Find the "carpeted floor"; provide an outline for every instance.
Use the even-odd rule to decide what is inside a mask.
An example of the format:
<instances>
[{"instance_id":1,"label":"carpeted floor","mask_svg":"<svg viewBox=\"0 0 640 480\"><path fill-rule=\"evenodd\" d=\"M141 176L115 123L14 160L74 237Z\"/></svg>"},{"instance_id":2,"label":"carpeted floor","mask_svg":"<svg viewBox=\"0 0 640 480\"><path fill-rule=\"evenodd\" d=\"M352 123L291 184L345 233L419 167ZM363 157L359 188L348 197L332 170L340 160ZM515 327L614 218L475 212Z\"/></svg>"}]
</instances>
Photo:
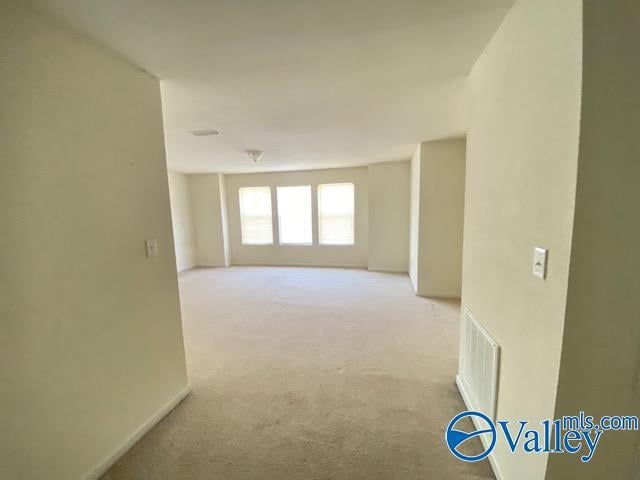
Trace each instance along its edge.
<instances>
[{"instance_id":1,"label":"carpeted floor","mask_svg":"<svg viewBox=\"0 0 640 480\"><path fill-rule=\"evenodd\" d=\"M180 286L187 357L192 394L138 443L103 478L113 480L465 480L494 478L487 462L468 464L453 458L444 444L443 431L450 419L465 408L453 381L457 369L458 303L415 297L408 276L360 270L264 267L236 267L225 269L196 269L180 275Z\"/></svg>"}]
</instances>

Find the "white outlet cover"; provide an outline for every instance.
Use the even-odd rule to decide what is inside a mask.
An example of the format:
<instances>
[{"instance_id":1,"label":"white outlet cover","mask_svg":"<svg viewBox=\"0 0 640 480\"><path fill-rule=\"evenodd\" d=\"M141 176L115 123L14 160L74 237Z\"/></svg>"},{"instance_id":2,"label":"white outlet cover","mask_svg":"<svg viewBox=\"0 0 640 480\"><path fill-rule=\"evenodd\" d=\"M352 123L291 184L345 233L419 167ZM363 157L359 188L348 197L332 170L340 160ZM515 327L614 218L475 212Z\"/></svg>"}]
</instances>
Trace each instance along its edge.
<instances>
[{"instance_id":1,"label":"white outlet cover","mask_svg":"<svg viewBox=\"0 0 640 480\"><path fill-rule=\"evenodd\" d=\"M533 275L542 279L546 279L547 263L547 258L548 250L544 248L538 247L534 247L533 266Z\"/></svg>"}]
</instances>

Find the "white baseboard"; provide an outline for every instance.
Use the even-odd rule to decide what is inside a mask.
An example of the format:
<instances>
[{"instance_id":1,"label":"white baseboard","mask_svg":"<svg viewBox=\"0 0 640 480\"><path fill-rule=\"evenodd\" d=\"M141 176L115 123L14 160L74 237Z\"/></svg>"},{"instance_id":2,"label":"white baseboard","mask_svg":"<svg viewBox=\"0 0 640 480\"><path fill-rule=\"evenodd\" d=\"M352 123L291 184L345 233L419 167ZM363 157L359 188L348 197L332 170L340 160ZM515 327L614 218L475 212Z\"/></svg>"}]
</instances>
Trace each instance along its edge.
<instances>
[{"instance_id":1,"label":"white baseboard","mask_svg":"<svg viewBox=\"0 0 640 480\"><path fill-rule=\"evenodd\" d=\"M411 274L411 272L409 272L409 275L413 289L415 294L418 295L417 290L417 284L416 280Z\"/></svg>"},{"instance_id":2,"label":"white baseboard","mask_svg":"<svg viewBox=\"0 0 640 480\"><path fill-rule=\"evenodd\" d=\"M464 403L468 410L476 410L472 403L464 385L464 383L460 376L461 375L456 375L455 381Z\"/></svg>"},{"instance_id":3,"label":"white baseboard","mask_svg":"<svg viewBox=\"0 0 640 480\"><path fill-rule=\"evenodd\" d=\"M456 384L466 406L468 410L477 410L470 401L470 397L466 390L463 382L459 375L456 375ZM499 465L492 452L488 457L487 457L497 480L504 480L505 478ZM472 420L477 429L482 429L487 427L479 424L475 417L472 417ZM489 448L484 437L480 435L484 448Z\"/></svg>"},{"instance_id":4,"label":"white baseboard","mask_svg":"<svg viewBox=\"0 0 640 480\"><path fill-rule=\"evenodd\" d=\"M399 273L408 274L407 269L397 268L374 267L373 267L368 267L368 270L373 272L390 273Z\"/></svg>"},{"instance_id":5,"label":"white baseboard","mask_svg":"<svg viewBox=\"0 0 640 480\"><path fill-rule=\"evenodd\" d=\"M109 455L95 467L85 476L85 480L98 480L129 450L150 430L179 404L190 393L191 389L189 385L186 386L157 412L148 419L114 451Z\"/></svg>"},{"instance_id":6,"label":"white baseboard","mask_svg":"<svg viewBox=\"0 0 640 480\"><path fill-rule=\"evenodd\" d=\"M177 273L180 273L185 272L192 269L196 268L196 266L195 264L191 264L181 269L177 269Z\"/></svg>"},{"instance_id":7,"label":"white baseboard","mask_svg":"<svg viewBox=\"0 0 640 480\"><path fill-rule=\"evenodd\" d=\"M248 262L246 263L232 263L231 267L289 267L312 268L334 268L357 269L367 269L368 265L357 264L339 263L293 263L289 264L281 263L254 263Z\"/></svg>"},{"instance_id":8,"label":"white baseboard","mask_svg":"<svg viewBox=\"0 0 640 480\"><path fill-rule=\"evenodd\" d=\"M422 296L426 298L441 299L461 299L461 294L457 292L452 293L444 292L429 292L427 293L418 293L419 296Z\"/></svg>"}]
</instances>

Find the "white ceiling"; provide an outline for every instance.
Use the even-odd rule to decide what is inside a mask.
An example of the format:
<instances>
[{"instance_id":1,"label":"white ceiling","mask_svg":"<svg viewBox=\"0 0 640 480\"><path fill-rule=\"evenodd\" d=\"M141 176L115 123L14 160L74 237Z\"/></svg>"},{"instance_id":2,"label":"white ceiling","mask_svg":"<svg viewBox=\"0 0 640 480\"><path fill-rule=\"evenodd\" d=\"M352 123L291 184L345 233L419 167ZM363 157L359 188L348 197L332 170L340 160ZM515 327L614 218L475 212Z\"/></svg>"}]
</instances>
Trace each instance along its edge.
<instances>
[{"instance_id":1,"label":"white ceiling","mask_svg":"<svg viewBox=\"0 0 640 480\"><path fill-rule=\"evenodd\" d=\"M91 0L33 0L36 4L157 76L161 82L168 163L170 170L188 172L240 172L337 167L408 158L419 141L463 135L465 130L465 77L496 29L514 0ZM210 128L222 131L219 137L194 137L189 131ZM257 165L243 152L248 149L264 150L264 156Z\"/></svg>"}]
</instances>

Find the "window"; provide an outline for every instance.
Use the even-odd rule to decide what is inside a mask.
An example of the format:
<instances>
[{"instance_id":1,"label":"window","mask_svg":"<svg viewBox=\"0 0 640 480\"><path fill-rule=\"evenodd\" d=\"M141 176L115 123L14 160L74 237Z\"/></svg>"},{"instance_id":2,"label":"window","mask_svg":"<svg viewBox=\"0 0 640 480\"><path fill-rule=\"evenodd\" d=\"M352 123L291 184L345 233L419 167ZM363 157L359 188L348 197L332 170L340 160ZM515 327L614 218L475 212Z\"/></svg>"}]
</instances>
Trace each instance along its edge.
<instances>
[{"instance_id":1,"label":"window","mask_svg":"<svg viewBox=\"0 0 640 480\"><path fill-rule=\"evenodd\" d=\"M319 243L325 245L354 245L354 184L350 183L343 184L324 184L318 186L318 211L319 233Z\"/></svg>"},{"instance_id":2,"label":"window","mask_svg":"<svg viewBox=\"0 0 640 480\"><path fill-rule=\"evenodd\" d=\"M266 245L273 244L272 219L271 191L270 187L250 187L239 189L242 243L248 245Z\"/></svg>"},{"instance_id":3,"label":"window","mask_svg":"<svg viewBox=\"0 0 640 480\"><path fill-rule=\"evenodd\" d=\"M290 187L277 187L277 199L279 230L279 240L280 244L297 244L312 245L312 229L311 190L311 186L292 186Z\"/></svg>"}]
</instances>

